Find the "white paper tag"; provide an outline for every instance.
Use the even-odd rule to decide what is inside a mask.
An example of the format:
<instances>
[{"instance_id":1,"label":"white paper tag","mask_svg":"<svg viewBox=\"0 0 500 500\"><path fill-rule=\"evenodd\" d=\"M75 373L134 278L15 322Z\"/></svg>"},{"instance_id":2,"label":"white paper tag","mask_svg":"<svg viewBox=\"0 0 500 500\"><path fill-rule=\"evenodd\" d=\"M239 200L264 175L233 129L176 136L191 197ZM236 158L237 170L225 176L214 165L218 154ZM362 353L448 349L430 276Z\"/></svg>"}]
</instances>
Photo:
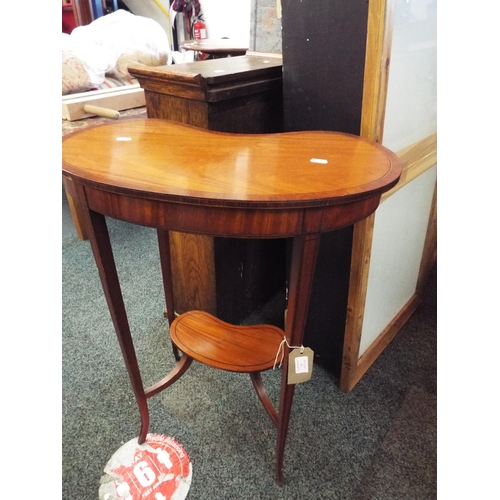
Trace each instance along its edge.
<instances>
[{"instance_id":1,"label":"white paper tag","mask_svg":"<svg viewBox=\"0 0 500 500\"><path fill-rule=\"evenodd\" d=\"M307 373L308 371L308 360L307 356L300 356L295 358L295 372L296 374Z\"/></svg>"}]
</instances>

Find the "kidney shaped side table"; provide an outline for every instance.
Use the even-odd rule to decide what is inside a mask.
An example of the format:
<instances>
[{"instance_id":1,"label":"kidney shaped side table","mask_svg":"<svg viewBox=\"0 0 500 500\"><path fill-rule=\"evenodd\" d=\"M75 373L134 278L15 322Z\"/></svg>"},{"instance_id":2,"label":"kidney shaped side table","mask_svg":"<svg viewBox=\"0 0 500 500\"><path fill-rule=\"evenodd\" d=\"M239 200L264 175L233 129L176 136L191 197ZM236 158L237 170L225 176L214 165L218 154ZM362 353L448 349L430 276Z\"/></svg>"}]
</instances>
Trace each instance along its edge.
<instances>
[{"instance_id":1,"label":"kidney shaped side table","mask_svg":"<svg viewBox=\"0 0 500 500\"><path fill-rule=\"evenodd\" d=\"M115 122L73 133L63 138L63 181L67 190L83 210L91 244L112 319L141 415L140 443L146 439L149 422L147 399L169 386L183 374L193 359L217 368L250 373L257 394L277 428L276 471L278 484L283 485L283 457L295 386L287 383L288 348L285 344L279 410L274 409L262 385L260 371L273 367L275 353L283 335L290 346L300 346L302 342L317 253L321 234L352 224L376 211L381 195L397 183L401 173L401 165L396 155L382 146L356 136L341 133L317 131L253 135L214 132L160 119L136 119ZM223 323L205 313L189 311L175 318L172 289L168 234L169 230L222 237L263 238L293 237L293 244L287 320L284 332L268 325L244 327ZM114 260L105 217L110 217L157 229L169 326L178 363L172 372L149 388L143 386ZM248 355L237 350L240 341Z\"/></svg>"}]
</instances>

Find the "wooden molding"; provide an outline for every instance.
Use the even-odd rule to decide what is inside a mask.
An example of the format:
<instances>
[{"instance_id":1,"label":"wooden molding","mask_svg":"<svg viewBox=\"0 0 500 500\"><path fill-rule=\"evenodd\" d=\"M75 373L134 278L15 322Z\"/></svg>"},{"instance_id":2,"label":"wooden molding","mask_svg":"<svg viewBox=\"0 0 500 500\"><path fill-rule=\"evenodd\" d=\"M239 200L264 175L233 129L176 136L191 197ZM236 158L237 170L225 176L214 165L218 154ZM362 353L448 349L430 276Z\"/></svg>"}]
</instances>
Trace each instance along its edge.
<instances>
[{"instance_id":1,"label":"wooden molding","mask_svg":"<svg viewBox=\"0 0 500 500\"><path fill-rule=\"evenodd\" d=\"M374 225L374 213L362 221L355 224L354 228L352 254L347 310L346 324L340 382L341 391L347 392L351 390L358 371L358 361L362 326L366 299L366 295Z\"/></svg>"},{"instance_id":2,"label":"wooden molding","mask_svg":"<svg viewBox=\"0 0 500 500\"><path fill-rule=\"evenodd\" d=\"M434 133L424 139L405 148L397 153L403 164L403 169L401 177L397 185L393 188L382 195L381 201L383 201L416 178L437 163L437 133Z\"/></svg>"},{"instance_id":3,"label":"wooden molding","mask_svg":"<svg viewBox=\"0 0 500 500\"><path fill-rule=\"evenodd\" d=\"M364 81L363 92L361 126L360 135L369 139L381 142L383 133L383 127L385 116L386 100L392 38L392 30L394 5L394 0L372 0L369 4Z\"/></svg>"},{"instance_id":4,"label":"wooden molding","mask_svg":"<svg viewBox=\"0 0 500 500\"><path fill-rule=\"evenodd\" d=\"M430 269L434 265L436 258L437 234L437 185L434 191L434 195L415 294L377 338L363 355L359 358L359 350L363 323L370 259L371 242L373 237L373 225L375 215L365 221L355 225L352 256L350 284L342 366L340 381L340 389L345 392L350 392L410 317L422 301ZM404 149L397 153L403 163L403 171L400 182L392 189L382 196L382 201L412 181L437 163L437 133L432 135Z\"/></svg>"}]
</instances>

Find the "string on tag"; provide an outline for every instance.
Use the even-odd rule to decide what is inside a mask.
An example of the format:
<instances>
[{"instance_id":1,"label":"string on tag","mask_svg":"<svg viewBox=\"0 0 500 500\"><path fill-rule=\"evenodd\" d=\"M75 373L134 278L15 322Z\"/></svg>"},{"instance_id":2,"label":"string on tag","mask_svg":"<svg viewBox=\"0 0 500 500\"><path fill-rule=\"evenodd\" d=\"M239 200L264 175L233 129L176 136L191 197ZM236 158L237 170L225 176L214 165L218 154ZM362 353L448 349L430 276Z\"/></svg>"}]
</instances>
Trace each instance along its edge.
<instances>
[{"instance_id":1,"label":"string on tag","mask_svg":"<svg viewBox=\"0 0 500 500\"><path fill-rule=\"evenodd\" d=\"M289 345L287 341L286 337L285 335L282 341L281 341L276 355L275 360L273 367L273 371L275 369L277 362L278 357L280 353L282 350L282 354L281 359L279 364L279 368L281 368L284 357L285 352L284 354L283 344L284 346L285 342L289 349L300 349L300 353L302 354L304 350L304 349L303 345L299 346L293 346Z\"/></svg>"}]
</instances>

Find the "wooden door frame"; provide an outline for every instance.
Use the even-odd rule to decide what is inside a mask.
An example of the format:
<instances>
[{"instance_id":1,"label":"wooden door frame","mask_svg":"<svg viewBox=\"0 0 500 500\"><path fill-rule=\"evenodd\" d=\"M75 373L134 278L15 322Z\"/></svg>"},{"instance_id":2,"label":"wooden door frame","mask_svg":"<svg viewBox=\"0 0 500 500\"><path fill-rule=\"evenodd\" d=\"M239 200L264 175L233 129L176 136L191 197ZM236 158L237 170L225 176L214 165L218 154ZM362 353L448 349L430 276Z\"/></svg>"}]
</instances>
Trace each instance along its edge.
<instances>
[{"instance_id":1,"label":"wooden door frame","mask_svg":"<svg viewBox=\"0 0 500 500\"><path fill-rule=\"evenodd\" d=\"M359 355L366 299L375 218L375 214L354 225L350 280L342 362L339 384L341 391L350 392L421 303L428 273L436 258L437 225L436 200L437 196L435 188L428 228L420 268L416 291L413 296L361 357ZM395 0L370 0L368 19L361 125L360 136L382 143L386 105L395 5ZM437 163L437 134L433 134L423 140L397 153L403 163L403 173L399 184L384 196L386 198Z\"/></svg>"}]
</instances>

